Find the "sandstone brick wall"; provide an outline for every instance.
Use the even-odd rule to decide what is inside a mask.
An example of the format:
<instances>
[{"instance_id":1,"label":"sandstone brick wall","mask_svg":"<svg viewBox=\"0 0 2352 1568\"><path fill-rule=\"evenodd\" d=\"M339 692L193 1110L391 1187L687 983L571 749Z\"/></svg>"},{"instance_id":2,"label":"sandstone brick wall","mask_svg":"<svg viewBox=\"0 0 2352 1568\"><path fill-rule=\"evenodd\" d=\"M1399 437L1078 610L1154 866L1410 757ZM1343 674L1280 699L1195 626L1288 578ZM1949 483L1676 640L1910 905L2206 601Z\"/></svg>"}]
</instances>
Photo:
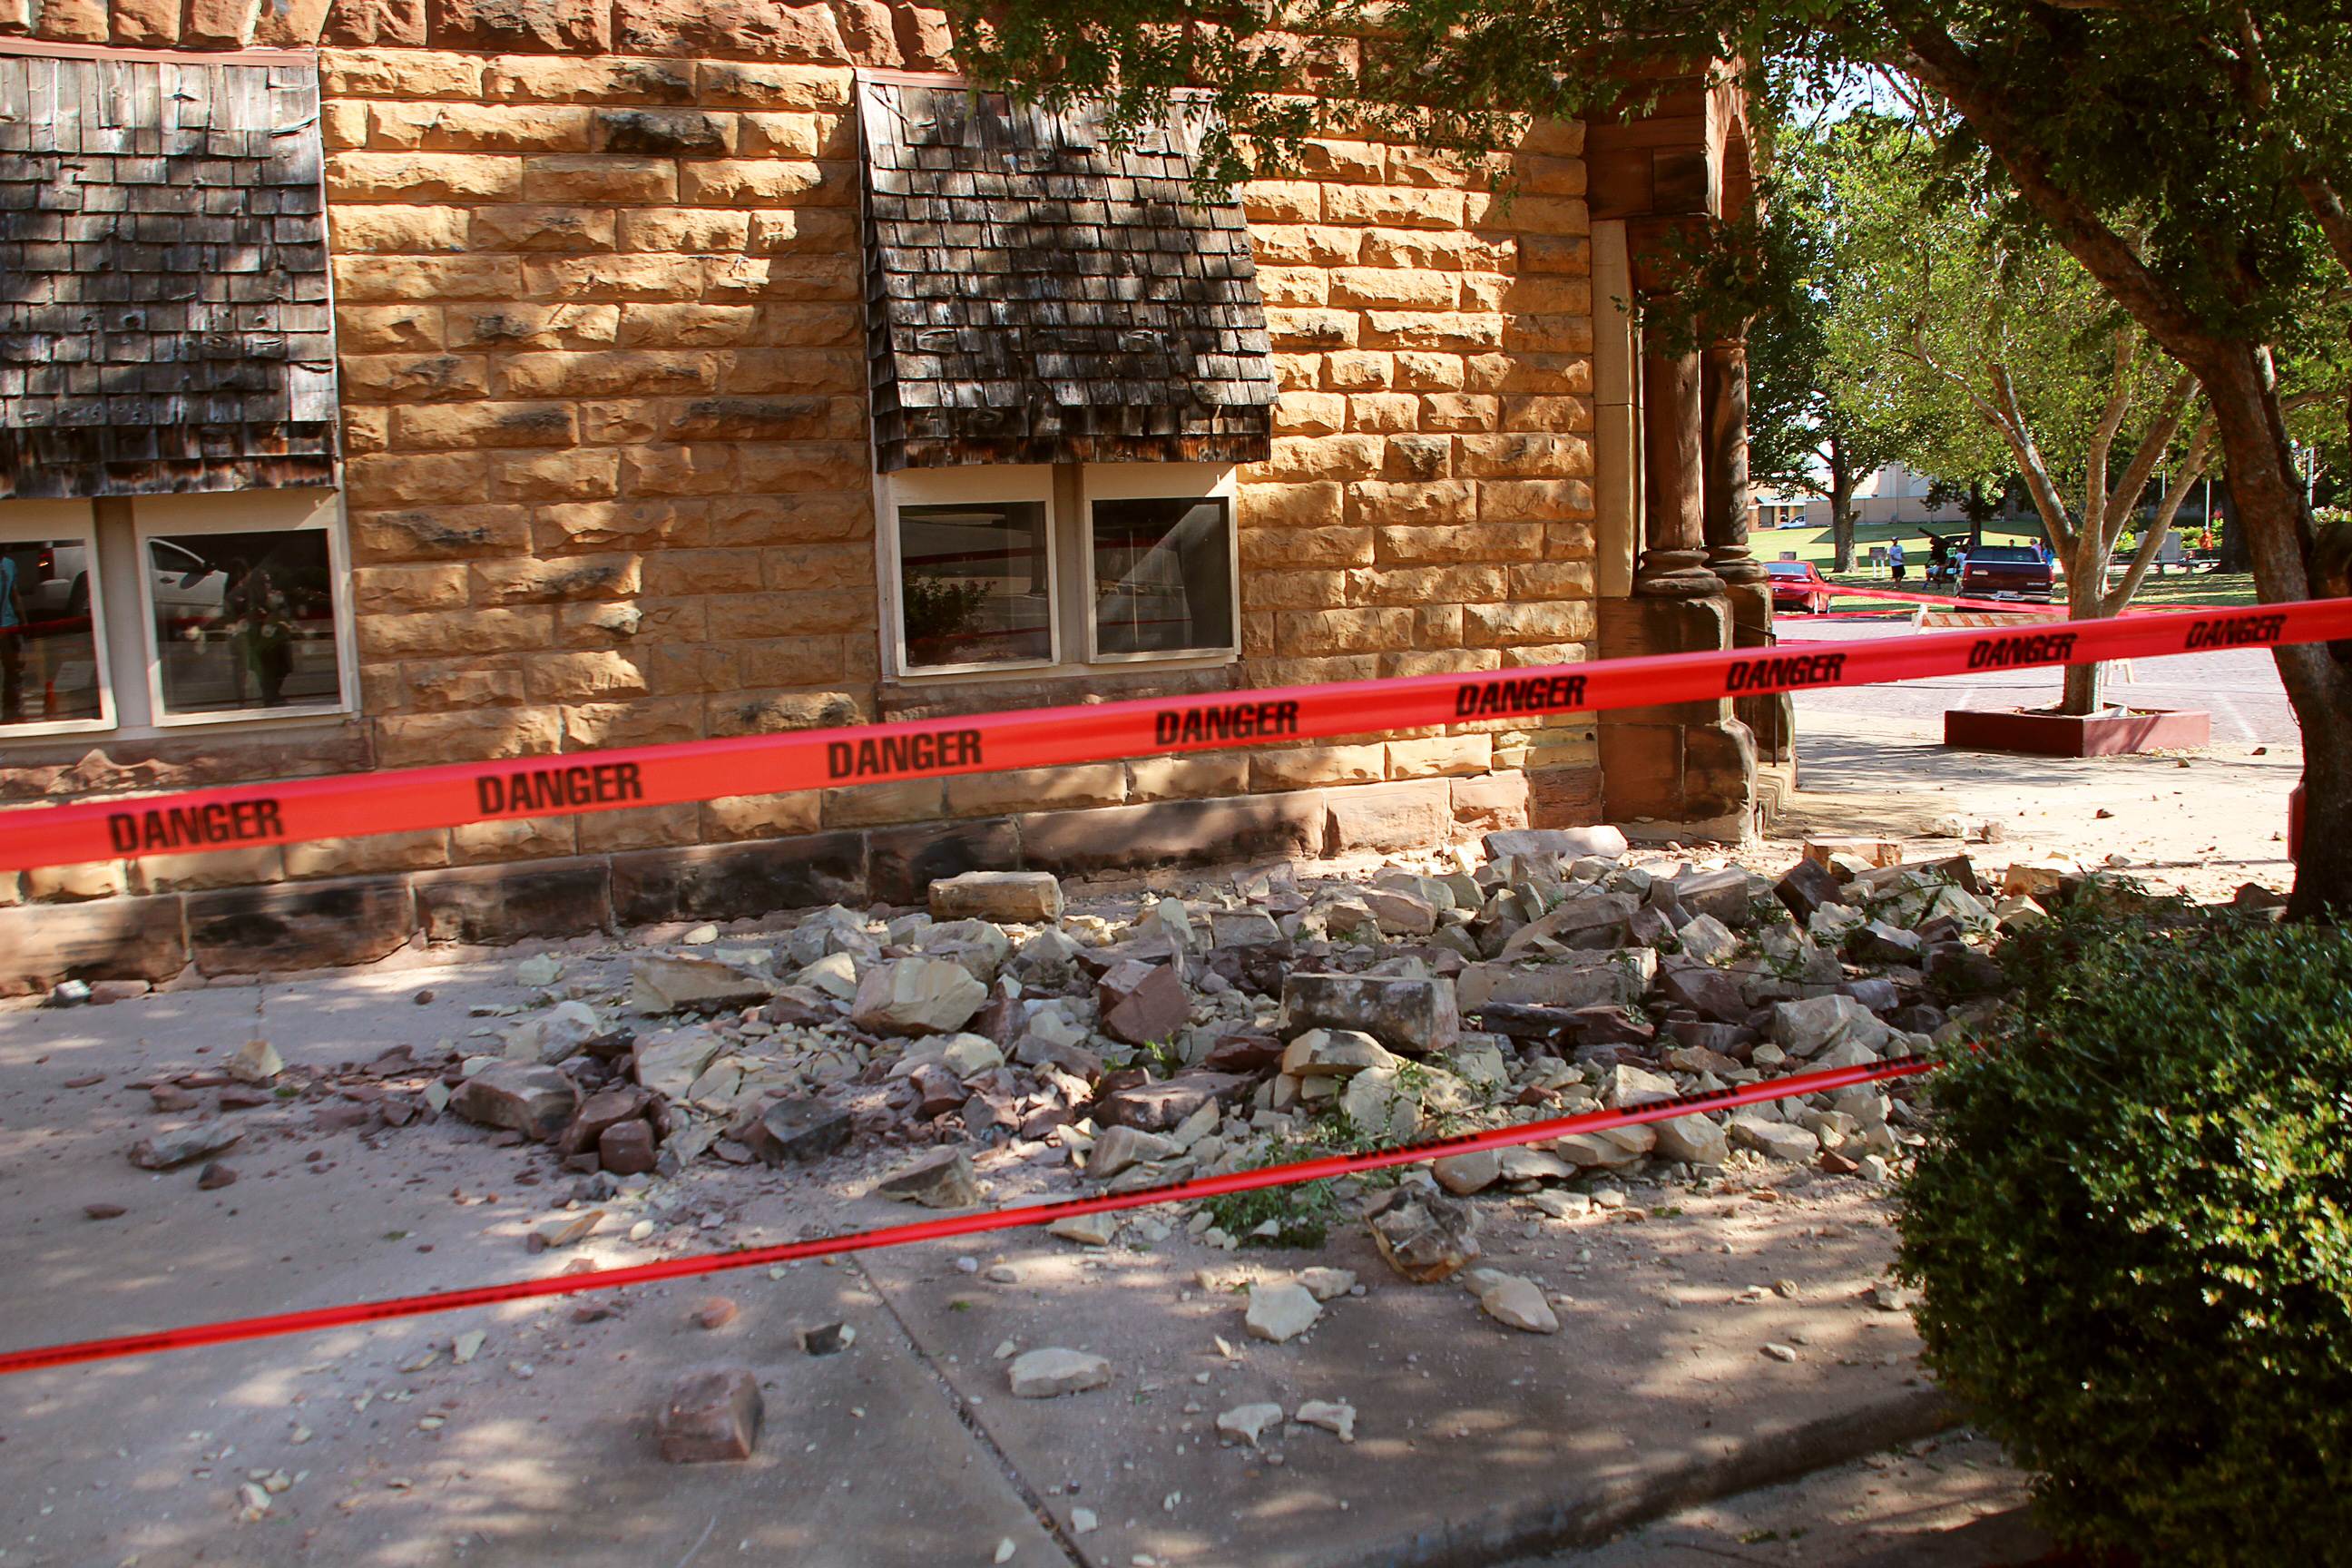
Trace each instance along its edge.
<instances>
[{"instance_id":1,"label":"sandstone brick wall","mask_svg":"<svg viewBox=\"0 0 2352 1568\"><path fill-rule=\"evenodd\" d=\"M320 43L362 713L352 733L317 748L337 768L503 757L854 721L882 708L851 88L856 66L940 69L950 43L940 12L877 0L0 0L0 31L154 48ZM1593 648L1591 297L1580 127L1539 127L1519 153L1507 205L1445 162L1404 148L1326 144L1297 178L1253 186L1244 199L1284 381L1272 461L1244 472L1240 510L1244 685L1501 668L1587 658ZM39 874L0 899L89 897L708 843L924 819L1473 775L1520 765L1530 734L1495 725L1331 744L707 804ZM156 752L145 783L236 773L240 742L226 730ZM1589 723L1547 733L1549 765L1591 765ZM289 769L284 736L250 749L256 777ZM62 794L76 779L51 767L34 787Z\"/></svg>"}]
</instances>

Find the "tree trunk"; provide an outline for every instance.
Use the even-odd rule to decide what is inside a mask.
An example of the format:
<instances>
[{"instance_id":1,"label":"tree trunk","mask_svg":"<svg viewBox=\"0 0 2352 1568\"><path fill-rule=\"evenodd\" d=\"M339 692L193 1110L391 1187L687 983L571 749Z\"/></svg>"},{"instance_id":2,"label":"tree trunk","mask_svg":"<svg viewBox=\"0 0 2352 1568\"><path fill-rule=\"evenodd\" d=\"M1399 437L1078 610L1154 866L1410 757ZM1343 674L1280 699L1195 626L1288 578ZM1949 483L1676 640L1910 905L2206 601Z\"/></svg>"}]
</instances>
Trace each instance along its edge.
<instances>
[{"instance_id":1,"label":"tree trunk","mask_svg":"<svg viewBox=\"0 0 2352 1568\"><path fill-rule=\"evenodd\" d=\"M2106 619L2105 601L2105 553L2100 548L2098 519L2087 517L2076 538L2075 560L2070 563L2066 580L2069 622ZM2058 711L2063 715L2086 717L2103 710L2106 667L2099 662L2065 666L2063 700Z\"/></svg>"},{"instance_id":2,"label":"tree trunk","mask_svg":"<svg viewBox=\"0 0 2352 1568\"><path fill-rule=\"evenodd\" d=\"M1853 571L1855 524L1852 510L1853 480L1836 441L1832 438L1829 446L1830 504L1833 552L1833 571L1843 574Z\"/></svg>"},{"instance_id":3,"label":"tree trunk","mask_svg":"<svg viewBox=\"0 0 2352 1568\"><path fill-rule=\"evenodd\" d=\"M2252 557L2247 543L2244 524L2238 511L2231 488L2226 480L2217 480L2218 510L2224 521L2220 532L2218 570L2224 573L2246 573L2252 571Z\"/></svg>"},{"instance_id":4,"label":"tree trunk","mask_svg":"<svg viewBox=\"0 0 2352 1568\"><path fill-rule=\"evenodd\" d=\"M2312 532L2266 353L2259 345L2234 342L2223 344L2199 374L2210 397L2226 457L2233 513L2246 539L2260 599L2265 603L2292 602L2311 596L2307 557ZM2305 749L2305 826L2289 915L2298 919L2352 915L2352 647L2339 644L2278 647L2273 656L2299 724Z\"/></svg>"}]
</instances>

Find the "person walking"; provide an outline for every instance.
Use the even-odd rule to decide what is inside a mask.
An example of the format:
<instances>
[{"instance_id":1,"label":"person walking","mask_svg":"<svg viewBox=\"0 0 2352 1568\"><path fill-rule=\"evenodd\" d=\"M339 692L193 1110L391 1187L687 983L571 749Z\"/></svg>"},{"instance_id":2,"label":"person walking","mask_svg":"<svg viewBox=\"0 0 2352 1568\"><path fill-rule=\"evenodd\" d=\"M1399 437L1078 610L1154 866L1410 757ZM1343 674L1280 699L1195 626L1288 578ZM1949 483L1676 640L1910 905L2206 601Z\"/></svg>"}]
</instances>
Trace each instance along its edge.
<instances>
[{"instance_id":1,"label":"person walking","mask_svg":"<svg viewBox=\"0 0 2352 1568\"><path fill-rule=\"evenodd\" d=\"M1888 561L1893 580L1899 584L1905 581L1906 569L1905 553L1899 539L1889 542Z\"/></svg>"}]
</instances>

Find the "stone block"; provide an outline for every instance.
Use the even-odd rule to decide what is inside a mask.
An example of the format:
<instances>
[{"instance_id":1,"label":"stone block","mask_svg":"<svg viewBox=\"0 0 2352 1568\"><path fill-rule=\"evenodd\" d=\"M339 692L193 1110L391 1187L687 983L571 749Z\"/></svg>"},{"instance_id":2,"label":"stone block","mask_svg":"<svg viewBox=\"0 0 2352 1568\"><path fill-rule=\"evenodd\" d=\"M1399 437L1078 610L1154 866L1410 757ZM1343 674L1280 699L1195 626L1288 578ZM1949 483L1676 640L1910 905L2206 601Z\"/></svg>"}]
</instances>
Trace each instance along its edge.
<instances>
[{"instance_id":1,"label":"stone block","mask_svg":"<svg viewBox=\"0 0 2352 1568\"><path fill-rule=\"evenodd\" d=\"M1331 789L1325 792L1327 816L1325 854L1339 855L1359 850L1386 852L1430 847L1446 842L1453 836L1454 821L1450 784L1441 778Z\"/></svg>"},{"instance_id":2,"label":"stone block","mask_svg":"<svg viewBox=\"0 0 2352 1568\"><path fill-rule=\"evenodd\" d=\"M8 955L0 967L0 995L41 994L68 979L163 981L182 972L189 960L183 931L183 901L177 895L146 898L116 898L79 905L21 906L0 909L0 952Z\"/></svg>"},{"instance_id":3,"label":"stone block","mask_svg":"<svg viewBox=\"0 0 2352 1568\"><path fill-rule=\"evenodd\" d=\"M930 882L928 891L929 909L935 920L949 921L973 918L1006 923L1048 924L1060 920L1065 905L1059 880L1046 872L977 870Z\"/></svg>"},{"instance_id":4,"label":"stone block","mask_svg":"<svg viewBox=\"0 0 2352 1568\"><path fill-rule=\"evenodd\" d=\"M922 824L896 828L878 828L866 833L866 879L868 897L895 904L923 905L932 884L974 871L1007 870L1020 864L1020 839L1011 818L969 822Z\"/></svg>"},{"instance_id":5,"label":"stone block","mask_svg":"<svg viewBox=\"0 0 2352 1568\"><path fill-rule=\"evenodd\" d=\"M190 956L201 972L209 975L252 973L373 963L403 946L415 928L415 900L406 878L373 878L202 892L187 895L186 912Z\"/></svg>"},{"instance_id":6,"label":"stone block","mask_svg":"<svg viewBox=\"0 0 2352 1568\"><path fill-rule=\"evenodd\" d=\"M1446 978L1425 979L1292 972L1284 982L1280 1032L1286 1040L1318 1028L1362 1031L1391 1049L1416 1056L1446 1048L1460 1034L1454 983Z\"/></svg>"},{"instance_id":7,"label":"stone block","mask_svg":"<svg viewBox=\"0 0 2352 1568\"><path fill-rule=\"evenodd\" d=\"M665 1461L675 1464L747 1461L755 1451L763 1419L763 1402L756 1374L746 1368L704 1370L688 1375L671 1393L656 1416L656 1426L660 1456Z\"/></svg>"},{"instance_id":8,"label":"stone block","mask_svg":"<svg viewBox=\"0 0 2352 1568\"><path fill-rule=\"evenodd\" d=\"M1386 746L1377 742L1360 745L1286 747L1261 750L1250 753L1252 787L1265 791L1293 790L1318 785L1380 783L1386 775Z\"/></svg>"},{"instance_id":9,"label":"stone block","mask_svg":"<svg viewBox=\"0 0 2352 1568\"><path fill-rule=\"evenodd\" d=\"M863 901L866 899L865 843L861 835L828 833L798 837L741 844L647 850L614 855L610 865L614 920L624 926L680 921L723 921L753 918L784 909Z\"/></svg>"},{"instance_id":10,"label":"stone block","mask_svg":"<svg viewBox=\"0 0 2352 1568\"><path fill-rule=\"evenodd\" d=\"M604 928L612 922L609 866L602 858L461 868L425 873L411 879L418 921L429 944L505 944L528 938L578 934Z\"/></svg>"},{"instance_id":11,"label":"stone block","mask_svg":"<svg viewBox=\"0 0 2352 1568\"><path fill-rule=\"evenodd\" d=\"M1196 801L1171 801L1085 811L1028 815L1013 818L1025 866L1064 876L1207 860L1252 860L1320 855L1327 832L1325 798L1319 791L1298 792Z\"/></svg>"},{"instance_id":12,"label":"stone block","mask_svg":"<svg viewBox=\"0 0 2352 1568\"><path fill-rule=\"evenodd\" d=\"M1528 774L1517 772L1499 772L1470 777L1457 777L1449 781L1451 805L1456 830L1464 834L1522 828L1529 822L1529 782Z\"/></svg>"},{"instance_id":13,"label":"stone block","mask_svg":"<svg viewBox=\"0 0 2352 1568\"><path fill-rule=\"evenodd\" d=\"M1120 763L1108 763L956 776L945 780L948 811L954 816L990 816L1019 811L1053 810L1118 805L1126 802L1126 769Z\"/></svg>"}]
</instances>

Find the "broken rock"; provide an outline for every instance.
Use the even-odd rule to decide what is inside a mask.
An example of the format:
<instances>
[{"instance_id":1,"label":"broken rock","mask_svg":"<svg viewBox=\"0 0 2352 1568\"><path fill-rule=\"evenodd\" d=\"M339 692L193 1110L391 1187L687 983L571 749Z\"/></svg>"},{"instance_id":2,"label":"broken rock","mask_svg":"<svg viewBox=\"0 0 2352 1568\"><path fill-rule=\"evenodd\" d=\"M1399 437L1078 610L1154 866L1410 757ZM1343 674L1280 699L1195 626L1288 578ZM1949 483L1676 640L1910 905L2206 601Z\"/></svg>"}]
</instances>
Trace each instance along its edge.
<instances>
[{"instance_id":1,"label":"broken rock","mask_svg":"<svg viewBox=\"0 0 2352 1568\"><path fill-rule=\"evenodd\" d=\"M1292 1418L1298 1423L1333 1433L1344 1443L1353 1443L1357 1412L1353 1406L1341 1402L1307 1401L1298 1406Z\"/></svg>"},{"instance_id":2,"label":"broken rock","mask_svg":"<svg viewBox=\"0 0 2352 1568\"><path fill-rule=\"evenodd\" d=\"M1268 1402L1244 1405L1221 1413L1216 1419L1216 1430L1223 1436L1255 1447L1260 1436L1268 1427L1280 1425L1284 1416L1283 1407L1278 1404Z\"/></svg>"},{"instance_id":3,"label":"broken rock","mask_svg":"<svg viewBox=\"0 0 2352 1568\"><path fill-rule=\"evenodd\" d=\"M1724 1130L1704 1114L1695 1114L1651 1124L1656 1138L1655 1152L1667 1159L1709 1167L1723 1165L1728 1156L1728 1141Z\"/></svg>"},{"instance_id":4,"label":"broken rock","mask_svg":"<svg viewBox=\"0 0 2352 1568\"><path fill-rule=\"evenodd\" d=\"M655 1037L639 1037L631 1048L635 1080L647 1090L673 1100L684 1100L694 1084L724 1047L721 1038L701 1026L688 1026Z\"/></svg>"},{"instance_id":5,"label":"broken rock","mask_svg":"<svg viewBox=\"0 0 2352 1568\"><path fill-rule=\"evenodd\" d=\"M755 1374L745 1368L709 1369L690 1374L676 1387L656 1417L656 1433L662 1459L676 1464L748 1460L755 1450L763 1417L763 1402Z\"/></svg>"},{"instance_id":6,"label":"broken rock","mask_svg":"<svg viewBox=\"0 0 2352 1568\"><path fill-rule=\"evenodd\" d=\"M972 1206L982 1199L976 1175L967 1156L960 1151L945 1150L934 1152L904 1170L882 1180L874 1190L879 1195L943 1210Z\"/></svg>"},{"instance_id":7,"label":"broken rock","mask_svg":"<svg viewBox=\"0 0 2352 1568\"><path fill-rule=\"evenodd\" d=\"M1047 1398L1102 1387L1111 1381L1111 1364L1102 1356L1064 1348L1044 1348L1024 1352L1013 1361L1009 1369L1011 1394L1021 1398Z\"/></svg>"},{"instance_id":8,"label":"broken rock","mask_svg":"<svg viewBox=\"0 0 2352 1568\"><path fill-rule=\"evenodd\" d=\"M492 1062L464 1082L454 1094L450 1104L458 1115L482 1125L510 1130L543 1142L560 1135L580 1107L580 1090L571 1077L554 1066L503 1060Z\"/></svg>"},{"instance_id":9,"label":"broken rock","mask_svg":"<svg viewBox=\"0 0 2352 1568\"><path fill-rule=\"evenodd\" d=\"M1450 1047L1461 1031L1454 982L1449 979L1294 972L1284 981L1280 1032L1286 1040L1316 1028L1356 1030L1370 1035L1391 1050L1417 1056Z\"/></svg>"},{"instance_id":10,"label":"broken rock","mask_svg":"<svg viewBox=\"0 0 2352 1568\"><path fill-rule=\"evenodd\" d=\"M772 1103L744 1134L744 1142L765 1163L774 1167L789 1161L806 1162L824 1158L846 1145L854 1127L848 1110L814 1098L792 1097Z\"/></svg>"},{"instance_id":11,"label":"broken rock","mask_svg":"<svg viewBox=\"0 0 2352 1568\"><path fill-rule=\"evenodd\" d=\"M1560 1324L1540 1288L1523 1277L1480 1271L1485 1277L1479 1282L1477 1300L1483 1311L1509 1327L1534 1333L1549 1334L1559 1332Z\"/></svg>"},{"instance_id":12,"label":"broken rock","mask_svg":"<svg viewBox=\"0 0 2352 1568\"><path fill-rule=\"evenodd\" d=\"M1400 1276L1419 1284L1444 1280L1475 1260L1481 1253L1475 1236L1478 1211L1465 1200L1434 1194L1415 1194L1400 1187L1370 1222L1375 1242L1383 1258Z\"/></svg>"},{"instance_id":13,"label":"broken rock","mask_svg":"<svg viewBox=\"0 0 2352 1568\"><path fill-rule=\"evenodd\" d=\"M911 1036L951 1032L961 1028L987 1000L987 988L961 964L942 960L917 957L875 964L863 977L851 1009L851 1020L859 1027L879 1035Z\"/></svg>"},{"instance_id":14,"label":"broken rock","mask_svg":"<svg viewBox=\"0 0 2352 1568\"><path fill-rule=\"evenodd\" d=\"M229 1076L242 1083L257 1086L268 1085L283 1071L284 1063L277 1050L267 1041L256 1038L242 1046L226 1062L226 1069Z\"/></svg>"},{"instance_id":15,"label":"broken rock","mask_svg":"<svg viewBox=\"0 0 2352 1568\"><path fill-rule=\"evenodd\" d=\"M1276 1343L1285 1342L1310 1330L1321 1315L1322 1307L1309 1289L1295 1281L1254 1286L1250 1290L1244 1321L1251 1336Z\"/></svg>"},{"instance_id":16,"label":"broken rock","mask_svg":"<svg viewBox=\"0 0 2352 1568\"><path fill-rule=\"evenodd\" d=\"M239 1142L243 1131L221 1121L210 1121L170 1131L154 1133L134 1144L129 1154L132 1163L143 1169L166 1170L218 1152Z\"/></svg>"},{"instance_id":17,"label":"broken rock","mask_svg":"<svg viewBox=\"0 0 2352 1568\"><path fill-rule=\"evenodd\" d=\"M678 1011L709 1013L730 1010L765 1001L775 987L768 978L750 967L705 957L647 952L633 958L631 1006L640 1014L657 1015Z\"/></svg>"},{"instance_id":18,"label":"broken rock","mask_svg":"<svg viewBox=\"0 0 2352 1568\"><path fill-rule=\"evenodd\" d=\"M927 901L932 918L942 921L974 919L1010 923L1050 924L1060 920L1064 910L1064 897L1057 879L1048 872L975 870L929 884Z\"/></svg>"},{"instance_id":19,"label":"broken rock","mask_svg":"<svg viewBox=\"0 0 2352 1568\"><path fill-rule=\"evenodd\" d=\"M1129 960L1119 963L1105 972L1097 984L1096 997L1103 1032L1129 1044L1147 1045L1173 1039L1191 1019L1191 1003L1172 966Z\"/></svg>"}]
</instances>

